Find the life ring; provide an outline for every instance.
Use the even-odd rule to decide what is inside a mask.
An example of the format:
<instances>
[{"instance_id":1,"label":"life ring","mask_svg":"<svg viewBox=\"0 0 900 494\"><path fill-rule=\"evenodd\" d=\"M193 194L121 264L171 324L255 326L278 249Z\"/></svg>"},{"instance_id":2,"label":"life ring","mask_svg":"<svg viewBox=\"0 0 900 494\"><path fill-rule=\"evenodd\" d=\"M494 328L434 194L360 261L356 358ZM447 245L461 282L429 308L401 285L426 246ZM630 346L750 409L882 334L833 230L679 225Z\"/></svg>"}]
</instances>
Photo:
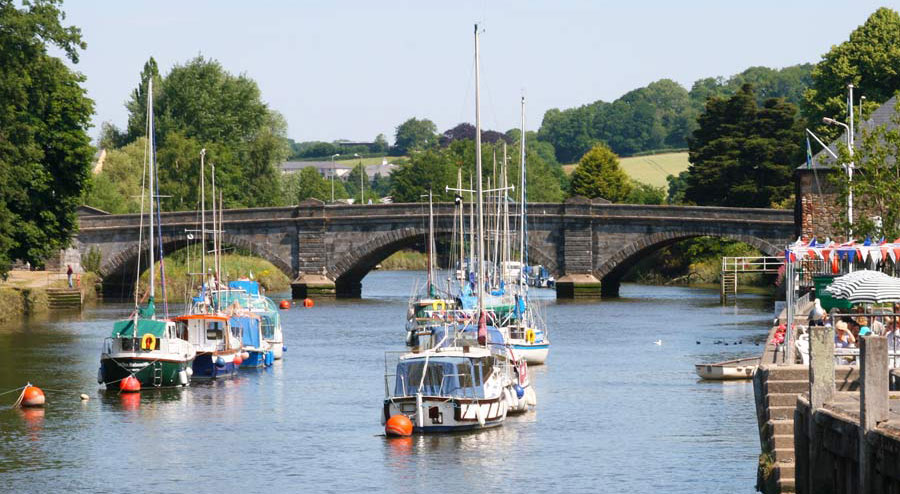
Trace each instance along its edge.
<instances>
[{"instance_id":1,"label":"life ring","mask_svg":"<svg viewBox=\"0 0 900 494\"><path fill-rule=\"evenodd\" d=\"M442 312L446 310L446 304L444 301L440 300L435 300L437 301L432 302L432 309L436 311L440 311Z\"/></svg>"},{"instance_id":2,"label":"life ring","mask_svg":"<svg viewBox=\"0 0 900 494\"><path fill-rule=\"evenodd\" d=\"M526 331L525 338L527 343L530 344L534 344L536 336L534 330L530 328L529 327Z\"/></svg>"},{"instance_id":3,"label":"life ring","mask_svg":"<svg viewBox=\"0 0 900 494\"><path fill-rule=\"evenodd\" d=\"M153 334L147 333L142 337L141 342L141 350L151 350L155 349L156 345L156 338Z\"/></svg>"}]
</instances>

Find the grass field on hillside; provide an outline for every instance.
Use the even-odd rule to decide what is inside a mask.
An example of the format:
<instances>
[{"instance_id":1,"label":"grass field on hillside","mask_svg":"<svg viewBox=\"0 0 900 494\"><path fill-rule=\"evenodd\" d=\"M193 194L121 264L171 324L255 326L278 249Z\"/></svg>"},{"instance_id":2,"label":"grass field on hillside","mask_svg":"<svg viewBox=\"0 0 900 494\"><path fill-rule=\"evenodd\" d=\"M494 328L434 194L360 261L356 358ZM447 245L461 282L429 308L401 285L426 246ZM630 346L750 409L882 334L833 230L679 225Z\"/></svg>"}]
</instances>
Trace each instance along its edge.
<instances>
[{"instance_id":1,"label":"grass field on hillside","mask_svg":"<svg viewBox=\"0 0 900 494\"><path fill-rule=\"evenodd\" d=\"M687 169L689 165L687 152L678 152L634 157L620 158L620 164L625 172L634 180L658 187L667 187L666 176L675 175ZM571 174L576 164L563 166L566 173Z\"/></svg>"},{"instance_id":2,"label":"grass field on hillside","mask_svg":"<svg viewBox=\"0 0 900 494\"><path fill-rule=\"evenodd\" d=\"M387 158L388 163L400 164L398 163L406 160L406 157L394 156L389 156L385 157L370 157L361 159L362 163L366 166L382 164L382 159ZM335 162L337 165L350 166L357 166L360 162L360 158L350 158L344 159L336 159Z\"/></svg>"}]
</instances>

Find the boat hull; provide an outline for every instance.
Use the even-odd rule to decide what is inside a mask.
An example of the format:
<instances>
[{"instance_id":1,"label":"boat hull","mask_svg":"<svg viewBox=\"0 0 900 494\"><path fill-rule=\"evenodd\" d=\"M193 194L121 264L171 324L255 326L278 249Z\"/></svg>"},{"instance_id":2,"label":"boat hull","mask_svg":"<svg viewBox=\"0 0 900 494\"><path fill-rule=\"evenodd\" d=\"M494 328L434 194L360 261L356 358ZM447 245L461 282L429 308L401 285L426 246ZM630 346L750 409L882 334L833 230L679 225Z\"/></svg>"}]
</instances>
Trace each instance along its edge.
<instances>
[{"instance_id":1,"label":"boat hull","mask_svg":"<svg viewBox=\"0 0 900 494\"><path fill-rule=\"evenodd\" d=\"M274 354L270 351L248 351L249 357L243 361L240 367L243 368L258 368L271 366L274 359Z\"/></svg>"},{"instance_id":2,"label":"boat hull","mask_svg":"<svg viewBox=\"0 0 900 494\"><path fill-rule=\"evenodd\" d=\"M186 386L190 379L187 375L187 370L193 363L189 360L165 360L152 357L124 356L106 356L101 359L101 367L100 376L103 383L109 388L113 387L117 388L118 382L133 374L141 384L142 389L172 387Z\"/></svg>"},{"instance_id":3,"label":"boat hull","mask_svg":"<svg viewBox=\"0 0 900 494\"><path fill-rule=\"evenodd\" d=\"M695 371L700 378L706 380L741 380L752 379L755 373L759 363L759 358L753 358L709 364L695 364Z\"/></svg>"},{"instance_id":4,"label":"boat hull","mask_svg":"<svg viewBox=\"0 0 900 494\"><path fill-rule=\"evenodd\" d=\"M274 360L279 360L283 358L283 347L284 345L282 340L266 340L270 347L273 355Z\"/></svg>"},{"instance_id":5,"label":"boat hull","mask_svg":"<svg viewBox=\"0 0 900 494\"><path fill-rule=\"evenodd\" d=\"M236 374L238 367L233 363L234 354L224 355L219 355L211 353L203 353L196 356L192 365L193 372L192 379L218 379L232 377ZM215 363L220 356L225 362L223 366L217 366Z\"/></svg>"},{"instance_id":6,"label":"boat hull","mask_svg":"<svg viewBox=\"0 0 900 494\"><path fill-rule=\"evenodd\" d=\"M413 424L413 431L417 433L439 433L469 431L494 427L501 425L507 416L507 401L501 397L483 400L442 397L422 397L422 409L424 414L421 421L417 421L416 397L404 397L385 400L383 414L383 423L393 415L402 414L410 418Z\"/></svg>"},{"instance_id":7,"label":"boat hull","mask_svg":"<svg viewBox=\"0 0 900 494\"><path fill-rule=\"evenodd\" d=\"M545 363L548 357L550 343L530 344L524 343L511 343L511 347L529 364L534 365L541 365Z\"/></svg>"}]
</instances>

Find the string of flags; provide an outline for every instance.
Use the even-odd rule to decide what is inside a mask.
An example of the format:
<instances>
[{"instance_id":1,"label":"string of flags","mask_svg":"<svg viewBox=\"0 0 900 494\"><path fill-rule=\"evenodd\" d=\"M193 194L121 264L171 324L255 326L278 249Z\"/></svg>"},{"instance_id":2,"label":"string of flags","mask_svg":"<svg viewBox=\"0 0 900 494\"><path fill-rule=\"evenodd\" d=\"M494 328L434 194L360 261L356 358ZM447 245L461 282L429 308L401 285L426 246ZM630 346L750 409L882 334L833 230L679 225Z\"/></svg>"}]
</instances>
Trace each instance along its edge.
<instances>
[{"instance_id":1,"label":"string of flags","mask_svg":"<svg viewBox=\"0 0 900 494\"><path fill-rule=\"evenodd\" d=\"M896 264L900 258L900 237L890 243L883 237L877 241L867 237L861 244L854 240L839 244L826 238L824 242L819 242L814 238L805 242L800 238L785 249L785 262L793 263L806 259L816 259L831 263L833 272L838 273L841 262L869 264L875 265L890 258L892 263Z\"/></svg>"}]
</instances>

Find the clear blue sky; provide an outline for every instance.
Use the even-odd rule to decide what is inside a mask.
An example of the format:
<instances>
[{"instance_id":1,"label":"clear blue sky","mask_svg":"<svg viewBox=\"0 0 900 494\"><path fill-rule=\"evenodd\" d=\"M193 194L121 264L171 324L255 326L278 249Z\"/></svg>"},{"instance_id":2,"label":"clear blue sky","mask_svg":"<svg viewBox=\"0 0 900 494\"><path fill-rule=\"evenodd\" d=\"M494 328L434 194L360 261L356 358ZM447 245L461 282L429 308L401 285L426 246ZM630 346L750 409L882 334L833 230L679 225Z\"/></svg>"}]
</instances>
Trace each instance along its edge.
<instances>
[{"instance_id":1,"label":"clear blue sky","mask_svg":"<svg viewBox=\"0 0 900 494\"><path fill-rule=\"evenodd\" d=\"M88 95L96 101L95 126L106 120L123 127L126 117L124 103L137 83L144 60L153 55L163 72L200 54L219 60L230 73L245 73L259 83L265 101L287 118L289 137L298 140L370 140L382 132L392 141L395 127L408 117L431 118L442 131L462 121L473 121L473 22L484 26L483 47L482 115L485 127L503 131L518 126L518 98L524 90L528 100L528 129L537 129L546 109L574 107L601 99L608 101L660 78L672 78L688 88L694 80L705 76L730 75L754 65L777 67L818 60L833 45L841 42L883 2L762 0L751 2L717 1L465 1L278 1L70 0L64 4L68 22L81 27L88 46L76 68L87 76Z\"/></svg>"}]
</instances>

